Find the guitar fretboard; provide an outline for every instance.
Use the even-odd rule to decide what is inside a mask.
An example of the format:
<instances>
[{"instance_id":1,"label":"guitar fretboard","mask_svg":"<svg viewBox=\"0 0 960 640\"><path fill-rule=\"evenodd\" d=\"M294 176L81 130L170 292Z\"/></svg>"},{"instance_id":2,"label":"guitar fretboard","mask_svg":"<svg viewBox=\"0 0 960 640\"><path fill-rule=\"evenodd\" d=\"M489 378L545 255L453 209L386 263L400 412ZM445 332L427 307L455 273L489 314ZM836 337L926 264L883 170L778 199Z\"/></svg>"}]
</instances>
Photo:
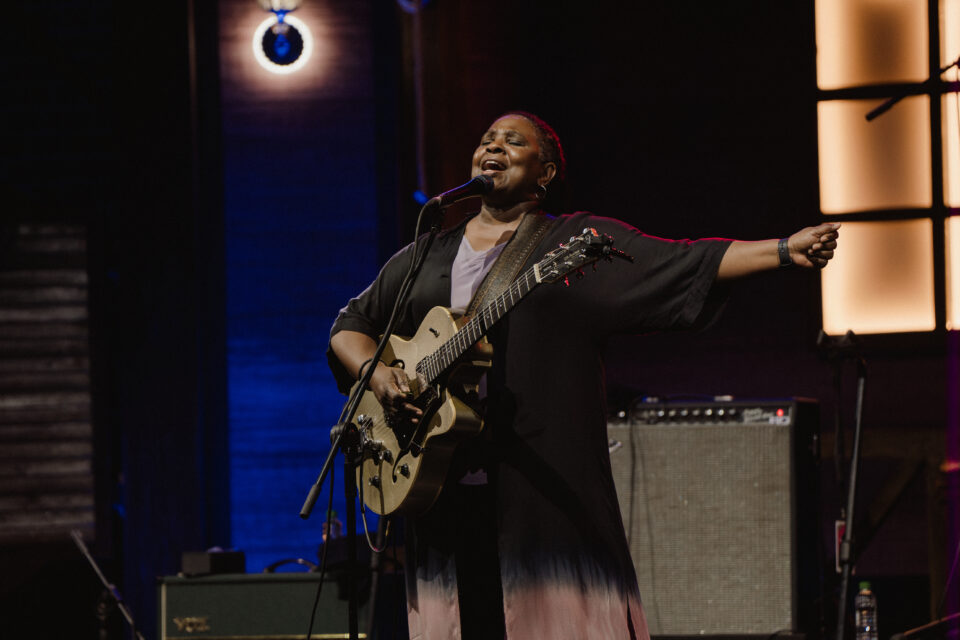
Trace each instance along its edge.
<instances>
[{"instance_id":1,"label":"guitar fretboard","mask_svg":"<svg viewBox=\"0 0 960 640\"><path fill-rule=\"evenodd\" d=\"M524 297L538 285L535 267L531 267L514 281L506 290L482 309L432 354L422 359L417 365L417 371L432 383L476 343L508 312Z\"/></svg>"}]
</instances>

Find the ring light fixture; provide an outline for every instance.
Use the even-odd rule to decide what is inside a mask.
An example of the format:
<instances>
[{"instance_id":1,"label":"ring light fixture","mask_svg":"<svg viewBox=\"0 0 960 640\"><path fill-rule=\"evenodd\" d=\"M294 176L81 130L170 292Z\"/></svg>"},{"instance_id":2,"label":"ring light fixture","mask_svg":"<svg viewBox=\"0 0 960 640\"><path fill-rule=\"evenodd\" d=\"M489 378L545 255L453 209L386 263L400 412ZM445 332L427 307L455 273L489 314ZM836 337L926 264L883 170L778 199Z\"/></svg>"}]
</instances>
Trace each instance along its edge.
<instances>
[{"instance_id":1,"label":"ring light fixture","mask_svg":"<svg viewBox=\"0 0 960 640\"><path fill-rule=\"evenodd\" d=\"M274 15L266 19L257 26L252 39L253 54L258 63L269 72L279 74L290 74L302 68L310 58L313 50L313 38L308 26L301 20L290 15L286 9L269 9Z\"/></svg>"}]
</instances>

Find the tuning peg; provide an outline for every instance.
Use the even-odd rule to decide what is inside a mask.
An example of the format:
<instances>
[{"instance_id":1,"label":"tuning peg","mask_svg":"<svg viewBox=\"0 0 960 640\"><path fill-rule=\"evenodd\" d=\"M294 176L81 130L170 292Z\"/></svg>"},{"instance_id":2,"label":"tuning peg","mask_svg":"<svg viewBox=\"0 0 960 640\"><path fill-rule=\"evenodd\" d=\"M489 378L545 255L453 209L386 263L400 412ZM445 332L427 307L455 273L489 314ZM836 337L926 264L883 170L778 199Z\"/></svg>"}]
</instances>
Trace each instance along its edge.
<instances>
[{"instance_id":1,"label":"tuning peg","mask_svg":"<svg viewBox=\"0 0 960 640\"><path fill-rule=\"evenodd\" d=\"M632 263L634 260L633 256L611 246L606 248L605 257L608 261L612 261L614 257L625 260Z\"/></svg>"}]
</instances>

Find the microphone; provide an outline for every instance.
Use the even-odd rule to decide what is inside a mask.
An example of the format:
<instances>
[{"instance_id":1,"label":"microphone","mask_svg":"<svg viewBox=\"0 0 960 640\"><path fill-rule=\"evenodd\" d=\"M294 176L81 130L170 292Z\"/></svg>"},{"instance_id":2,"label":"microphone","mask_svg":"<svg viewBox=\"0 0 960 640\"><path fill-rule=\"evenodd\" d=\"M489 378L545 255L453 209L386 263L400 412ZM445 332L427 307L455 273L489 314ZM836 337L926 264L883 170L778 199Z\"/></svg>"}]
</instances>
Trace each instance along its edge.
<instances>
[{"instance_id":1,"label":"microphone","mask_svg":"<svg viewBox=\"0 0 960 640\"><path fill-rule=\"evenodd\" d=\"M475 177L469 181L459 186L444 192L430 199L425 206L433 206L442 208L464 199L482 195L491 191L494 185L493 178L482 174Z\"/></svg>"}]
</instances>

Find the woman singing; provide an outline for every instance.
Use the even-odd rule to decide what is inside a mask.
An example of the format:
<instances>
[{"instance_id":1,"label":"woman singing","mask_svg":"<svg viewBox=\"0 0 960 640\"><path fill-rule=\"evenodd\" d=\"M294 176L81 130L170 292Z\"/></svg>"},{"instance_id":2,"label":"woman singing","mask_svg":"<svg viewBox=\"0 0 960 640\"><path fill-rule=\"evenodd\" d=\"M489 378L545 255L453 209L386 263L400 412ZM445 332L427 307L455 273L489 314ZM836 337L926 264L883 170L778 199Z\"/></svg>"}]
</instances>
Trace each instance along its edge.
<instances>
[{"instance_id":1,"label":"woman singing","mask_svg":"<svg viewBox=\"0 0 960 640\"><path fill-rule=\"evenodd\" d=\"M526 266L589 226L613 238L615 247L635 258L635 262L604 263L574 286L546 285L535 288L489 334L494 359L485 379L484 430L458 448L439 499L425 514L410 518L405 553L410 638L623 640L649 637L612 478L608 451L602 353L609 336L695 327L707 323L718 310L716 283L791 264L805 268L822 268L834 256L838 223L805 228L784 239L749 242L724 240L672 241L651 237L617 220L579 213L552 218L542 211L543 201L564 176L565 161L559 139L549 126L533 114L511 112L492 122L473 154L472 175L487 174L494 182L478 213L436 238L393 333L410 337L433 306L465 310L483 278L522 224L549 220ZM331 331L330 362L342 389L348 389L372 354L384 329L411 257L409 245L388 262L375 281L342 310ZM369 386L386 411L416 419L420 411L408 401L408 372L379 361Z\"/></svg>"}]
</instances>

